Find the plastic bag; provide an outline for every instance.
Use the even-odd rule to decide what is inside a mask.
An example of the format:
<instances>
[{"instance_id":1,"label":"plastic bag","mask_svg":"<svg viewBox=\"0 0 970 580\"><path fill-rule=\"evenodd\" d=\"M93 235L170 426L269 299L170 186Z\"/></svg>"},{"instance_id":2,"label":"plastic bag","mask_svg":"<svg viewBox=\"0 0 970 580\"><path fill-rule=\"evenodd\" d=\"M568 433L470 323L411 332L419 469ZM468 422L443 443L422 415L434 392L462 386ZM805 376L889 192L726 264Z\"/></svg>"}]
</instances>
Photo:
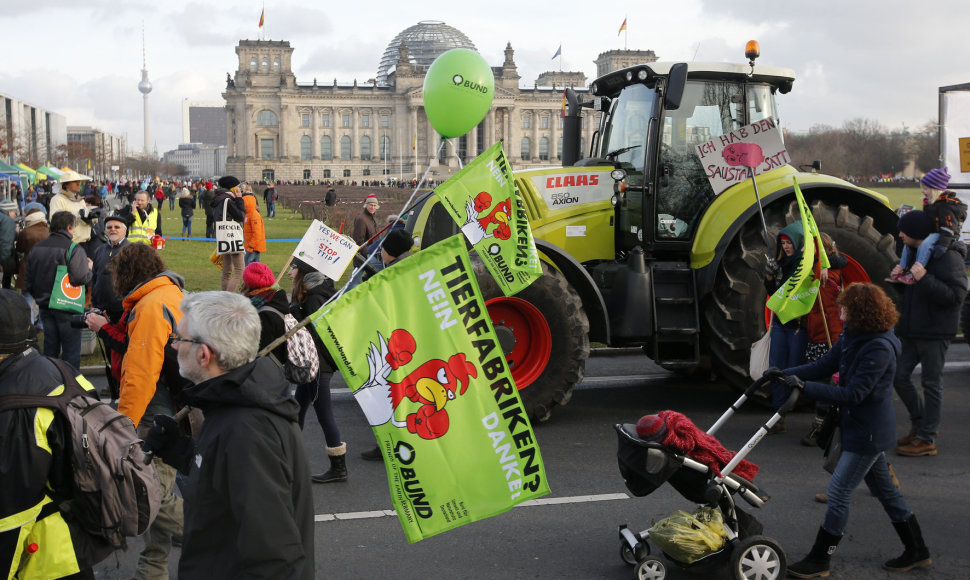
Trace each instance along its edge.
<instances>
[{"instance_id":1,"label":"plastic bag","mask_svg":"<svg viewBox=\"0 0 970 580\"><path fill-rule=\"evenodd\" d=\"M727 535L720 512L708 506L702 506L693 514L680 510L660 521L649 529L649 538L669 557L680 562L689 564L720 549L724 545Z\"/></svg>"},{"instance_id":2,"label":"plastic bag","mask_svg":"<svg viewBox=\"0 0 970 580\"><path fill-rule=\"evenodd\" d=\"M749 375L754 382L762 377L766 369L770 366L769 362L769 358L771 339L771 327L774 316L772 315L769 321L767 329L763 337L751 344L749 364Z\"/></svg>"}]
</instances>

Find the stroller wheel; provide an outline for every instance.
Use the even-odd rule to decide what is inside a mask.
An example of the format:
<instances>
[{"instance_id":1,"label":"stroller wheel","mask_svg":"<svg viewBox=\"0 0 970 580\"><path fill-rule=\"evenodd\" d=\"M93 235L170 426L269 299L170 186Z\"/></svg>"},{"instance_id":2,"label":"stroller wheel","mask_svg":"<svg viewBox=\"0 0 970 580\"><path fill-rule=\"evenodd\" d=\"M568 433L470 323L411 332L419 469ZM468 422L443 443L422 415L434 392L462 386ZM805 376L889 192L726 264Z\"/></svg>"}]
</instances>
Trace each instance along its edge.
<instances>
[{"instance_id":1,"label":"stroller wheel","mask_svg":"<svg viewBox=\"0 0 970 580\"><path fill-rule=\"evenodd\" d=\"M648 556L638 563L635 570L635 576L637 580L663 580L666 576L666 566L662 560L656 556Z\"/></svg>"},{"instance_id":2,"label":"stroller wheel","mask_svg":"<svg viewBox=\"0 0 970 580\"><path fill-rule=\"evenodd\" d=\"M635 565L649 555L649 546L642 542L637 542L634 548L627 543L623 542L620 547L620 556L623 562L631 566Z\"/></svg>"},{"instance_id":3,"label":"stroller wheel","mask_svg":"<svg viewBox=\"0 0 970 580\"><path fill-rule=\"evenodd\" d=\"M775 580L784 577L786 572L786 557L784 551L776 541L765 536L756 535L741 540L733 549L731 560L734 577L738 580Z\"/></svg>"}]
</instances>

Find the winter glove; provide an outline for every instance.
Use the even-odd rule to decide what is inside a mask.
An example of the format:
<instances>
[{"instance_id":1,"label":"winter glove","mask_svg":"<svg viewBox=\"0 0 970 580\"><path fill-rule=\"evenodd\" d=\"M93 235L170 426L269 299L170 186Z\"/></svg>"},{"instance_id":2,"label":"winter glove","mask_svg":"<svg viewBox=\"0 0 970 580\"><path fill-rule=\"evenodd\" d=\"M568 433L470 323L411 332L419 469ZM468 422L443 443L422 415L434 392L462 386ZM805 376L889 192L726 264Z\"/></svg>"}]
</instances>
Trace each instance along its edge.
<instances>
[{"instance_id":1,"label":"winter glove","mask_svg":"<svg viewBox=\"0 0 970 580\"><path fill-rule=\"evenodd\" d=\"M194 442L191 437L181 434L178 424L174 418L158 414L154 418L152 427L142 443L142 447L145 452L152 454L184 474L188 475L194 451Z\"/></svg>"},{"instance_id":2,"label":"winter glove","mask_svg":"<svg viewBox=\"0 0 970 580\"><path fill-rule=\"evenodd\" d=\"M804 392L805 385L804 381L798 377L794 375L786 375L781 379L781 383L785 385L789 390L793 389L797 389Z\"/></svg>"},{"instance_id":3,"label":"winter glove","mask_svg":"<svg viewBox=\"0 0 970 580\"><path fill-rule=\"evenodd\" d=\"M773 381L778 380L785 376L785 374L782 370L777 367L770 367L764 371L763 376L764 378L769 379Z\"/></svg>"},{"instance_id":4,"label":"winter glove","mask_svg":"<svg viewBox=\"0 0 970 580\"><path fill-rule=\"evenodd\" d=\"M765 275L777 279L782 276L782 270L779 264L773 259L769 258L767 261L765 269Z\"/></svg>"}]
</instances>

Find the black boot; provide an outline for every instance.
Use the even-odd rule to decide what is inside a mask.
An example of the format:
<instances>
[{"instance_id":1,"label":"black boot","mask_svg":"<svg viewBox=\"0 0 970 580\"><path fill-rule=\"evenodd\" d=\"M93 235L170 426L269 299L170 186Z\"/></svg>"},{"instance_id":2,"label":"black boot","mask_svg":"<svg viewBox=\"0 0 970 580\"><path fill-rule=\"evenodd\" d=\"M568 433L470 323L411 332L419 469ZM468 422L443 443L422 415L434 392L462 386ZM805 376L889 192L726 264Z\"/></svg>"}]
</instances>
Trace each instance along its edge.
<instances>
[{"instance_id":1,"label":"black boot","mask_svg":"<svg viewBox=\"0 0 970 580\"><path fill-rule=\"evenodd\" d=\"M893 526L904 545L905 549L902 555L884 563L884 568L891 571L905 572L918 567L925 567L932 564L928 549L923 540L920 527L914 513L905 522L893 522Z\"/></svg>"},{"instance_id":2,"label":"black boot","mask_svg":"<svg viewBox=\"0 0 970 580\"><path fill-rule=\"evenodd\" d=\"M376 446L371 449L361 452L361 457L366 460L372 461L376 461L383 460L383 456L379 447Z\"/></svg>"},{"instance_id":3,"label":"black boot","mask_svg":"<svg viewBox=\"0 0 970 580\"><path fill-rule=\"evenodd\" d=\"M327 447L327 451L331 466L330 470L324 473L311 476L312 481L316 483L322 483L343 482L348 480L348 474L346 464L346 443L342 443L339 447Z\"/></svg>"},{"instance_id":4,"label":"black boot","mask_svg":"<svg viewBox=\"0 0 970 580\"><path fill-rule=\"evenodd\" d=\"M820 527L814 544L809 554L802 560L788 566L788 575L798 578L805 578L828 577L831 556L834 552L842 536L836 536L827 532L824 528Z\"/></svg>"}]
</instances>

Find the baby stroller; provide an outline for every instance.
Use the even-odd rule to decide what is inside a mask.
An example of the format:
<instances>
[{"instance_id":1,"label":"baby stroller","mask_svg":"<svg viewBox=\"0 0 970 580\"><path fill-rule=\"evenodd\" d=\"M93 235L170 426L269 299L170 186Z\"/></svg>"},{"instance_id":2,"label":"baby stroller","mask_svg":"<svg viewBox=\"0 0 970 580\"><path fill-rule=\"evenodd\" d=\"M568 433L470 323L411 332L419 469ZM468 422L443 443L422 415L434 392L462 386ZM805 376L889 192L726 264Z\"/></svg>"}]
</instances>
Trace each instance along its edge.
<instances>
[{"instance_id":1,"label":"baby stroller","mask_svg":"<svg viewBox=\"0 0 970 580\"><path fill-rule=\"evenodd\" d=\"M666 560L660 557L660 549L653 555L649 543L650 529L635 533L624 524L619 527L620 555L624 562L635 567L635 577L639 580L662 580L666 577L668 560L684 570L729 564L734 577L740 580L771 580L785 577L786 571L786 556L780 545L772 538L762 535L763 526L755 517L741 510L735 503L735 495L756 508L761 508L770 497L757 486L732 472L784 413L794 407L799 392L794 388L787 401L751 438L724 468L720 476L706 465L661 444L640 438L634 424L615 424L619 442L618 455L619 469L627 487L635 497L647 496L665 483L669 483L688 501L719 510L726 538L722 547L704 555L690 563L679 560L668 554ZM713 435L753 393L766 387L772 381L762 378L752 384L706 433Z\"/></svg>"}]
</instances>

